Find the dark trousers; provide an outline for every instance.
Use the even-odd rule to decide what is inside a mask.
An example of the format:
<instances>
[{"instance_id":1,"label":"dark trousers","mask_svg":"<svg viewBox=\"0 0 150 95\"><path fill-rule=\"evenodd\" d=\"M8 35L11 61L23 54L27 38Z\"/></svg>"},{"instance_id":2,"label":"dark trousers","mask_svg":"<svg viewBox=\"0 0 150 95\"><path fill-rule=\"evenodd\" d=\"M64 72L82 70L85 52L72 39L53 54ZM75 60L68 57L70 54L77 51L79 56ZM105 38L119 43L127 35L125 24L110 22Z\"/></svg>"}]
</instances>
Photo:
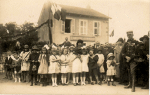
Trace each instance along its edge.
<instances>
[{"instance_id":1,"label":"dark trousers","mask_svg":"<svg viewBox=\"0 0 150 95\"><path fill-rule=\"evenodd\" d=\"M129 84L130 86L131 84L132 90L135 90L135 83L136 75L137 63L133 61L127 63L129 67L128 66L129 79Z\"/></svg>"},{"instance_id":2,"label":"dark trousers","mask_svg":"<svg viewBox=\"0 0 150 95\"><path fill-rule=\"evenodd\" d=\"M32 74L30 75L31 79L31 84L33 84L34 79L35 81L35 85L37 82L37 74Z\"/></svg>"}]
</instances>

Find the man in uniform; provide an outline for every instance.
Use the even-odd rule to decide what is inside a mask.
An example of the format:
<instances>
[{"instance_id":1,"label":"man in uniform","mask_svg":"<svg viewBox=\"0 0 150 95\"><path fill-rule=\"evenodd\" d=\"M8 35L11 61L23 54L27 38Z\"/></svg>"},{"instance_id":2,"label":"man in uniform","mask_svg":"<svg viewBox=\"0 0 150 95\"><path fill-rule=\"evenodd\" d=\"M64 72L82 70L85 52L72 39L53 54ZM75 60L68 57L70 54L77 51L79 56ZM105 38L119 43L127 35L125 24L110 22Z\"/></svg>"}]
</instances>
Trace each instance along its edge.
<instances>
[{"instance_id":1,"label":"man in uniform","mask_svg":"<svg viewBox=\"0 0 150 95\"><path fill-rule=\"evenodd\" d=\"M138 43L139 42L133 39L134 34L133 36L133 31L127 31L127 35L128 39L124 46L122 50L122 55L124 59L125 57L126 62L125 60L125 63L128 69L129 79L129 85L126 87L124 88L132 88L132 92L135 92L135 70L137 65L135 61L134 60L135 53L136 47Z\"/></svg>"}]
</instances>

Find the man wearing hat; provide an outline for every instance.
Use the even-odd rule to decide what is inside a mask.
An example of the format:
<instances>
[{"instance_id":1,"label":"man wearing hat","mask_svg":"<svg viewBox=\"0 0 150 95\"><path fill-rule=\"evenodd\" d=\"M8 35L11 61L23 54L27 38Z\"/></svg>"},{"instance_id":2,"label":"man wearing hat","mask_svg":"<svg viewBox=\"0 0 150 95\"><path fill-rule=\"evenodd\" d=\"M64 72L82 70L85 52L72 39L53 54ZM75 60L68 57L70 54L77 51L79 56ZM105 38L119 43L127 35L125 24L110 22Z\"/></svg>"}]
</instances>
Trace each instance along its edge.
<instances>
[{"instance_id":1,"label":"man wearing hat","mask_svg":"<svg viewBox=\"0 0 150 95\"><path fill-rule=\"evenodd\" d=\"M124 62L124 64L127 66L129 77L129 85L126 87L124 88L132 88L132 92L135 92L135 72L137 65L135 61L134 60L135 53L136 47L138 43L138 41L134 40L133 35L133 31L127 31L127 35L128 39L126 43L125 43L123 48L122 51L122 55L124 59L125 64Z\"/></svg>"},{"instance_id":2,"label":"man wearing hat","mask_svg":"<svg viewBox=\"0 0 150 95\"><path fill-rule=\"evenodd\" d=\"M29 73L31 77L31 85L29 86L33 86L33 77L35 80L35 85L37 85L37 73L39 65L38 59L39 57L39 53L37 53L38 48L35 44L32 48L32 51L31 56L30 54L28 61L29 59L30 65Z\"/></svg>"},{"instance_id":3,"label":"man wearing hat","mask_svg":"<svg viewBox=\"0 0 150 95\"><path fill-rule=\"evenodd\" d=\"M144 77L145 81L144 85L146 85L141 89L149 89L149 76L148 78L149 74L149 37L146 35L145 35L139 39L141 42L142 40L142 42L144 45L144 51L143 52L146 57L147 55L147 57L144 63L145 63L145 70L144 68L145 72L145 76Z\"/></svg>"}]
</instances>

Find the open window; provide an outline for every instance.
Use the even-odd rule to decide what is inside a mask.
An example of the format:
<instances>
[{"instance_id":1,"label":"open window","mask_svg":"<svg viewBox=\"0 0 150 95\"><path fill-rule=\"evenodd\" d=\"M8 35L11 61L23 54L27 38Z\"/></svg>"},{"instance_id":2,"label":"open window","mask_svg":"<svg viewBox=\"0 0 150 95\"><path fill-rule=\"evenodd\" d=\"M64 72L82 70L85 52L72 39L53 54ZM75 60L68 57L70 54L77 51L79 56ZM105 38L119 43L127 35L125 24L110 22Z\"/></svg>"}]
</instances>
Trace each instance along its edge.
<instances>
[{"instance_id":1,"label":"open window","mask_svg":"<svg viewBox=\"0 0 150 95\"><path fill-rule=\"evenodd\" d=\"M74 33L75 29L75 19L67 19L64 21L62 21L61 25L61 29L62 33Z\"/></svg>"}]
</instances>

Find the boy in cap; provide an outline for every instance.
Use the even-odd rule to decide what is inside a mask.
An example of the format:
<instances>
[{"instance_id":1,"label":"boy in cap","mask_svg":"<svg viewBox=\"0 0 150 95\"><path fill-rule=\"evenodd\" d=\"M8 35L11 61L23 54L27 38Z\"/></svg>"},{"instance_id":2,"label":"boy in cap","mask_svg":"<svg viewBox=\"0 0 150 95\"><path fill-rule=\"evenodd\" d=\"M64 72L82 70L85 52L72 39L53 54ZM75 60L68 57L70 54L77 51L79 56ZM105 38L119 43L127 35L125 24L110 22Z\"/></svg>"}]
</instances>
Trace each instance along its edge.
<instances>
[{"instance_id":1,"label":"boy in cap","mask_svg":"<svg viewBox=\"0 0 150 95\"><path fill-rule=\"evenodd\" d=\"M37 52L38 48L35 44L32 48L32 51L31 56L30 54L28 61L29 59L30 64L29 73L31 77L31 85L29 86L33 86L33 77L35 80L35 85L37 85L37 73L39 65L38 58L39 58L39 54Z\"/></svg>"}]
</instances>

